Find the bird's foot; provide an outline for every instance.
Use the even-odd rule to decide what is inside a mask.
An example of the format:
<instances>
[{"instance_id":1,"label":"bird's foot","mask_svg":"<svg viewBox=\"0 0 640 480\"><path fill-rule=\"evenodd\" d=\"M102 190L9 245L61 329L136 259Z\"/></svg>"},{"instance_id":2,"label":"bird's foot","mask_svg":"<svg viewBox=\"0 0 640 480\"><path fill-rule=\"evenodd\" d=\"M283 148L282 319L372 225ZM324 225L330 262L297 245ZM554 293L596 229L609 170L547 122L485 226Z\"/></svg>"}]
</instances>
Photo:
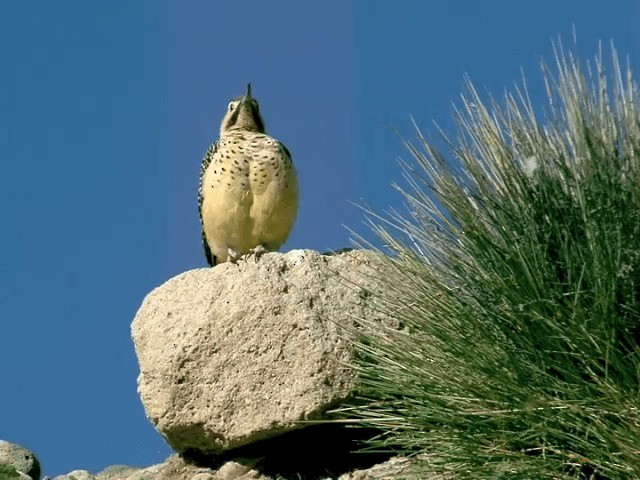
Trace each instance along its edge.
<instances>
[{"instance_id":1,"label":"bird's foot","mask_svg":"<svg viewBox=\"0 0 640 480\"><path fill-rule=\"evenodd\" d=\"M268 251L263 245L259 245L254 248L250 250L249 251L245 256L245 260L247 260L251 257L253 256L255 260L256 263L263 254L268 252Z\"/></svg>"},{"instance_id":2,"label":"bird's foot","mask_svg":"<svg viewBox=\"0 0 640 480\"><path fill-rule=\"evenodd\" d=\"M238 252L231 248L228 248L228 253L227 251L228 257L228 261L232 263L236 264L241 257L242 257Z\"/></svg>"}]
</instances>

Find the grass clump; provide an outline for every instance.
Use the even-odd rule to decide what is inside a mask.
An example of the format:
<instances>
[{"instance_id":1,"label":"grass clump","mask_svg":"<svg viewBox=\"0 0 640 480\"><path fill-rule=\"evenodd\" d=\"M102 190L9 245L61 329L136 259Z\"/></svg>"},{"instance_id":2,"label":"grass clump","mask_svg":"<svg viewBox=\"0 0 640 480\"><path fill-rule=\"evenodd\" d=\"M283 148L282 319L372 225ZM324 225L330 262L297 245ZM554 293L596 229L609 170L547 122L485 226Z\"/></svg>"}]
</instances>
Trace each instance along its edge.
<instances>
[{"instance_id":1,"label":"grass clump","mask_svg":"<svg viewBox=\"0 0 640 480\"><path fill-rule=\"evenodd\" d=\"M623 69L613 48L608 72L601 51L593 61L583 65L558 46L553 69L543 65L548 102L544 121L538 120L524 84L502 100L483 102L471 83L455 113L459 133L453 140L443 134L452 155L444 156L418 131L418 145L406 142L414 161L403 164L406 187L400 187L408 209L370 218L373 229L386 248L382 293L377 299L384 312L405 327L401 330L368 327L357 344L362 388L357 406L342 412L358 424L379 429L380 434L366 446L374 451L390 449L414 456L412 475L421 478L574 478L613 479L640 478L640 175L640 100L629 66Z\"/></svg>"}]
</instances>

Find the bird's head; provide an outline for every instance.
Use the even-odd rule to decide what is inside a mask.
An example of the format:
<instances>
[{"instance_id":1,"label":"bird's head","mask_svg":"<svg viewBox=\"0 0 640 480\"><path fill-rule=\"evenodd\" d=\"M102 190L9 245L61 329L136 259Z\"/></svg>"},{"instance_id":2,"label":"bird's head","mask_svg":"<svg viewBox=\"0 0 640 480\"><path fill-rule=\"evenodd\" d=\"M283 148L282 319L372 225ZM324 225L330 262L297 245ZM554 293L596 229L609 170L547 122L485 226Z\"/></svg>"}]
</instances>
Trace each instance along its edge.
<instances>
[{"instance_id":1,"label":"bird's head","mask_svg":"<svg viewBox=\"0 0 640 480\"><path fill-rule=\"evenodd\" d=\"M251 96L251 82L247 86L247 90L246 94L230 101L225 115L222 121L220 132L221 135L232 130L246 130L261 133L265 133L265 128L264 121L259 110L259 105L256 99Z\"/></svg>"}]
</instances>

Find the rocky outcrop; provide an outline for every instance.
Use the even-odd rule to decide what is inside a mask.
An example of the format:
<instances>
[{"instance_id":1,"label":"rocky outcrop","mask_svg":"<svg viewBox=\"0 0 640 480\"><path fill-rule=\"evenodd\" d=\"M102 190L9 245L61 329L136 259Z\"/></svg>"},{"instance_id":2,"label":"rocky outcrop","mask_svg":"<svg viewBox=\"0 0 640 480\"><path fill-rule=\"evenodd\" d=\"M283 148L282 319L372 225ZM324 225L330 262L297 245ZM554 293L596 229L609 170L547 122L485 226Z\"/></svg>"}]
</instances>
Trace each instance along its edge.
<instances>
[{"instance_id":1,"label":"rocky outcrop","mask_svg":"<svg viewBox=\"0 0 640 480\"><path fill-rule=\"evenodd\" d=\"M378 289L378 255L365 251L347 251L325 255L304 249L285 254L269 253L261 257L183 273L150 292L144 300L132 324L132 335L140 367L138 388L147 416L177 453L164 463L144 468L113 466L99 473L77 470L53 480L362 480L403 477L404 461L390 456L354 453L372 432L331 421L330 410L350 401L359 383L353 365L355 351L352 342L359 329L389 321L374 308L371 292ZM3 462L25 480L39 480L35 457L24 454Z\"/></svg>"},{"instance_id":2,"label":"rocky outcrop","mask_svg":"<svg viewBox=\"0 0 640 480\"><path fill-rule=\"evenodd\" d=\"M35 480L40 480L40 465L38 460L32 452L18 445L6 441L0 440L0 479L5 478L13 478L26 480L30 479Z\"/></svg>"},{"instance_id":3,"label":"rocky outcrop","mask_svg":"<svg viewBox=\"0 0 640 480\"><path fill-rule=\"evenodd\" d=\"M185 462L179 455L174 455L164 463L144 468L140 468L125 466L112 466L94 475L84 470L78 470L65 475L57 476L52 480L229 480L233 479L244 480L254 479L263 480L267 478L254 471L250 467L234 462L228 462L216 469L195 466Z\"/></svg>"},{"instance_id":4,"label":"rocky outcrop","mask_svg":"<svg viewBox=\"0 0 640 480\"><path fill-rule=\"evenodd\" d=\"M254 468L248 460L236 461L228 461L216 469L195 466L185 462L179 455L174 455L164 463L145 468L139 468L124 466L114 466L94 475L84 470L78 470L65 475L57 476L52 480L281 480L287 477L265 475ZM403 478L405 459L394 458L388 461L365 470L358 470L341 475L335 480L374 480ZM326 475L317 477L328 480L332 478ZM295 476L291 478L304 478Z\"/></svg>"},{"instance_id":5,"label":"rocky outcrop","mask_svg":"<svg viewBox=\"0 0 640 480\"><path fill-rule=\"evenodd\" d=\"M357 385L354 371L349 367L353 353L352 345L341 336L341 323L375 315L367 301L367 280L374 254L363 251L353 251L335 255L324 255L308 250L296 250L286 254L272 253L263 255L258 262L251 260L185 272L149 293L132 323L132 334L140 365L139 392L148 417L178 453L215 454L277 436L305 426L305 421L321 419L326 411L344 401Z\"/></svg>"}]
</instances>

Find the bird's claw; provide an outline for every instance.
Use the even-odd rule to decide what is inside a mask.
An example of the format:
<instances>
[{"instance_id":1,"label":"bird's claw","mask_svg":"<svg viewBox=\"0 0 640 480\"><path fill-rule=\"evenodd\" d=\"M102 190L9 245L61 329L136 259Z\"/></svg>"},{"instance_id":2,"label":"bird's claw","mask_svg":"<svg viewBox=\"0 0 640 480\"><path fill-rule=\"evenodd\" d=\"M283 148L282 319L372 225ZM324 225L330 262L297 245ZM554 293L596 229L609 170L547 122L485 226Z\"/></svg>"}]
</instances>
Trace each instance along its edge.
<instances>
[{"instance_id":1,"label":"bird's claw","mask_svg":"<svg viewBox=\"0 0 640 480\"><path fill-rule=\"evenodd\" d=\"M228 248L228 253L227 251L229 263L230 262L236 264L241 257L242 257L238 252L231 248Z\"/></svg>"},{"instance_id":2,"label":"bird's claw","mask_svg":"<svg viewBox=\"0 0 640 480\"><path fill-rule=\"evenodd\" d=\"M246 260L253 256L255 260L256 263L263 254L268 252L268 251L263 245L259 245L249 251L244 257L245 261Z\"/></svg>"}]
</instances>

